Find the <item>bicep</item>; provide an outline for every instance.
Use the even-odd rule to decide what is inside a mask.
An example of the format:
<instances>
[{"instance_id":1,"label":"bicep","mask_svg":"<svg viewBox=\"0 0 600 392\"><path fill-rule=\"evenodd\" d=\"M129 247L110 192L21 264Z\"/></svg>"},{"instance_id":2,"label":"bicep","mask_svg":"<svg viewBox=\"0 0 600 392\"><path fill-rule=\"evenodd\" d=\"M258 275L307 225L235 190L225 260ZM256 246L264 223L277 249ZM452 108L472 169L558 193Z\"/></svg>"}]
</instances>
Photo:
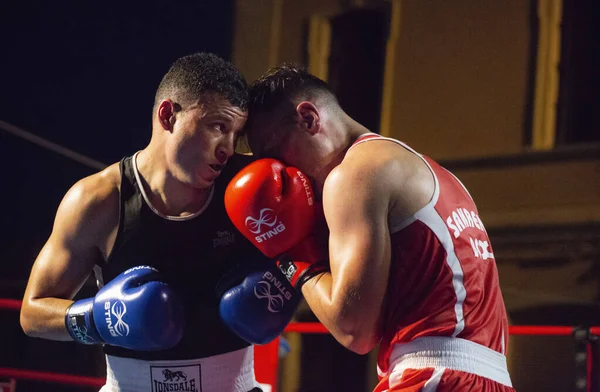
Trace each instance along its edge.
<instances>
[{"instance_id":1,"label":"bicep","mask_svg":"<svg viewBox=\"0 0 600 392\"><path fill-rule=\"evenodd\" d=\"M77 252L57 240L50 238L42 249L33 265L25 294L25 299L51 298L57 298L72 299L83 285L92 271L94 264L91 251L87 256Z\"/></svg>"},{"instance_id":2,"label":"bicep","mask_svg":"<svg viewBox=\"0 0 600 392\"><path fill-rule=\"evenodd\" d=\"M95 213L92 207L82 202L81 190L75 186L65 196L57 211L51 235L36 258L31 271L24 299L32 299L53 297L69 299L73 298L85 282L93 269L94 264L99 260L100 253L96 245L97 223L89 219L89 215Z\"/></svg>"},{"instance_id":3,"label":"bicep","mask_svg":"<svg viewBox=\"0 0 600 392\"><path fill-rule=\"evenodd\" d=\"M325 213L330 232L329 244L331 269L333 280L332 295L341 300L344 306L350 306L359 301L361 309L367 306L379 309L387 284L390 254L390 241L387 220L389 198L385 191L375 179L366 179L354 176L350 176L325 197Z\"/></svg>"}]
</instances>

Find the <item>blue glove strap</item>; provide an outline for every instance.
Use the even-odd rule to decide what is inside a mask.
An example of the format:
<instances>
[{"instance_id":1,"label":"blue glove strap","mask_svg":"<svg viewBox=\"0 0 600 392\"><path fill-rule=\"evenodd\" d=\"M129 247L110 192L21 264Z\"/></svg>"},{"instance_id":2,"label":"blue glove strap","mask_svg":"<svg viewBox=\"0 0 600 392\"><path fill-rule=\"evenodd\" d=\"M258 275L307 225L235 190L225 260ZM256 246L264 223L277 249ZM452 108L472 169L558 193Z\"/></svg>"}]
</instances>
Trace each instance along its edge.
<instances>
[{"instance_id":1,"label":"blue glove strap","mask_svg":"<svg viewBox=\"0 0 600 392\"><path fill-rule=\"evenodd\" d=\"M65 324L68 331L72 338L79 343L88 344L99 344L104 342L99 335L94 323L92 311L94 298L88 298L74 302L66 311Z\"/></svg>"}]
</instances>

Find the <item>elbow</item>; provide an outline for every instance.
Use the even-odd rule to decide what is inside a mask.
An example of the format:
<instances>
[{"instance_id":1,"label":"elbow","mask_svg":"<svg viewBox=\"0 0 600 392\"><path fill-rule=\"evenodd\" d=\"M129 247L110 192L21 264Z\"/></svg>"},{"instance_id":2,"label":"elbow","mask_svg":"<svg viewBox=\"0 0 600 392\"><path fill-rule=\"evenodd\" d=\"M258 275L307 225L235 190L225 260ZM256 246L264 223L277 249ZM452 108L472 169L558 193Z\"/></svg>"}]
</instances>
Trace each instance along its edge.
<instances>
[{"instance_id":1,"label":"elbow","mask_svg":"<svg viewBox=\"0 0 600 392\"><path fill-rule=\"evenodd\" d=\"M26 305L26 301L24 301L20 313L20 324L21 328L26 335L30 337L39 337L39 332L36 326L32 309Z\"/></svg>"},{"instance_id":2,"label":"elbow","mask_svg":"<svg viewBox=\"0 0 600 392\"><path fill-rule=\"evenodd\" d=\"M379 340L375 329L373 326L365 325L361 325L361 321L355 320L357 321L339 323L338 326L340 327L339 332L340 337L338 340L344 347L353 352L362 355L369 353L377 344Z\"/></svg>"},{"instance_id":3,"label":"elbow","mask_svg":"<svg viewBox=\"0 0 600 392\"><path fill-rule=\"evenodd\" d=\"M344 347L353 352L360 355L364 355L369 353L377 344L377 340L369 336L351 335L347 335L339 341Z\"/></svg>"},{"instance_id":4,"label":"elbow","mask_svg":"<svg viewBox=\"0 0 600 392\"><path fill-rule=\"evenodd\" d=\"M357 307L351 311L345 306L340 306L332 312L335 316L333 318L335 329L334 335L340 344L352 352L362 355L369 353L379 343L379 332L377 320L377 315L366 314Z\"/></svg>"},{"instance_id":5,"label":"elbow","mask_svg":"<svg viewBox=\"0 0 600 392\"><path fill-rule=\"evenodd\" d=\"M26 335L30 337L35 337L35 331L29 316L27 310L23 307L20 312L20 324L21 328Z\"/></svg>"}]
</instances>

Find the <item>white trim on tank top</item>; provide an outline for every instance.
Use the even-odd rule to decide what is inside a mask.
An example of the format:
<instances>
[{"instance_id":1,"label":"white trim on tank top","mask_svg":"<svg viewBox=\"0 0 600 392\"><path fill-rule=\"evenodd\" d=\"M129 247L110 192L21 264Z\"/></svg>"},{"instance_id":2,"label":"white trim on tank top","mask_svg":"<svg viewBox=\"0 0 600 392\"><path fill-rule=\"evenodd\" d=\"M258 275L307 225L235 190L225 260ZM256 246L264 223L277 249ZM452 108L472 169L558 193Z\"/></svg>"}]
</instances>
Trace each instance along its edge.
<instances>
[{"instance_id":1,"label":"white trim on tank top","mask_svg":"<svg viewBox=\"0 0 600 392\"><path fill-rule=\"evenodd\" d=\"M146 193L142 182L139 173L137 166L136 158L140 151L138 151L133 155L132 160L132 164L133 170L137 184L139 189L147 206L158 216L164 219L174 221L186 221L195 218L203 213L208 207L213 197L215 185L214 184L211 186L210 193L207 200L201 208L197 211L189 215L183 216L173 216L164 214L159 211L153 206L148 197Z\"/></svg>"},{"instance_id":2,"label":"white trim on tank top","mask_svg":"<svg viewBox=\"0 0 600 392\"><path fill-rule=\"evenodd\" d=\"M423 157L423 156L409 146L398 140L391 138L381 136L375 133L368 133L360 136L348 150L359 144L373 140L381 140L394 142L416 155L427 165L434 179L434 192L429 202L425 206L420 209L413 215L398 222L389 219L388 223L390 234L393 234L405 228L417 220L416 215L423 210L434 207L438 200L439 196L439 182L437 177L431 166L429 164ZM368 138L366 137L377 136L373 138Z\"/></svg>"},{"instance_id":3,"label":"white trim on tank top","mask_svg":"<svg viewBox=\"0 0 600 392\"><path fill-rule=\"evenodd\" d=\"M460 261L456 255L450 233L443 219L435 208L435 205L439 198L439 181L433 169L423 156L407 145L395 139L384 137L374 133L369 133L360 136L348 151L353 147L359 144L373 140L384 140L396 143L421 158L428 167L434 177L435 185L434 193L428 204L427 204L410 217L405 219L400 222L388 222L390 234L400 231L414 222L419 220L426 224L433 232L440 242L446 252L446 263L450 268L452 272L452 284L457 300L454 307L456 319L456 325L452 337L456 337L463 331L465 326L463 305L466 297L466 290L463 280L464 275ZM373 135L378 136L371 138L365 138Z\"/></svg>"}]
</instances>

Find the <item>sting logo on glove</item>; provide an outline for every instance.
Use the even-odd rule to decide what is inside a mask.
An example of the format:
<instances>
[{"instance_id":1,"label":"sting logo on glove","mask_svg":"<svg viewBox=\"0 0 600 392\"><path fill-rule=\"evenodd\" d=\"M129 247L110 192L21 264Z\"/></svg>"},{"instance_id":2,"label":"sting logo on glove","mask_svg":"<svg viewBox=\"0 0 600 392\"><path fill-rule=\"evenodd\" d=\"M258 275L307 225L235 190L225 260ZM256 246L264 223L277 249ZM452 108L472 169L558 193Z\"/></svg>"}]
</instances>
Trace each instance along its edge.
<instances>
[{"instance_id":1,"label":"sting logo on glove","mask_svg":"<svg viewBox=\"0 0 600 392\"><path fill-rule=\"evenodd\" d=\"M269 208L264 208L260 211L260 215L258 219L248 216L245 221L246 226L251 233L255 234L259 234L261 231L261 227L263 224L268 227L273 227L277 222L277 217L273 210Z\"/></svg>"},{"instance_id":2,"label":"sting logo on glove","mask_svg":"<svg viewBox=\"0 0 600 392\"><path fill-rule=\"evenodd\" d=\"M267 307L270 312L275 313L279 312L284 307L286 299L288 302L292 297L292 293L286 289L282 282L275 277L270 271L266 271L263 276L263 280L259 281L254 288L254 294L259 299L266 298L268 302ZM273 294L271 291L271 287L275 287L280 293Z\"/></svg>"},{"instance_id":3,"label":"sting logo on glove","mask_svg":"<svg viewBox=\"0 0 600 392\"><path fill-rule=\"evenodd\" d=\"M313 199L313 195L312 188L309 181L302 172L298 171L296 173L301 180L306 194L308 205L312 206L314 201Z\"/></svg>"},{"instance_id":4,"label":"sting logo on glove","mask_svg":"<svg viewBox=\"0 0 600 392\"><path fill-rule=\"evenodd\" d=\"M270 312L275 313L279 312L283 308L284 302L283 298L281 294L271 294L271 284L265 281L260 281L254 288L254 292L255 296L260 299L265 298L268 300L267 308Z\"/></svg>"},{"instance_id":5,"label":"sting logo on glove","mask_svg":"<svg viewBox=\"0 0 600 392\"><path fill-rule=\"evenodd\" d=\"M269 208L263 208L260 212L259 218L256 219L249 215L244 222L249 231L254 234L259 234L254 239L259 243L271 238L277 235L285 230L285 225L280 221L278 222L277 216L273 210ZM260 235L261 231L263 225L271 229Z\"/></svg>"},{"instance_id":6,"label":"sting logo on glove","mask_svg":"<svg viewBox=\"0 0 600 392\"><path fill-rule=\"evenodd\" d=\"M109 332L113 337L122 336L129 336L129 325L123 321L123 317L127 311L126 304L122 301L118 301L114 303L111 308L110 301L106 301L104 305L105 313L105 319ZM113 325L111 314L116 317L117 320L115 324Z\"/></svg>"}]
</instances>

